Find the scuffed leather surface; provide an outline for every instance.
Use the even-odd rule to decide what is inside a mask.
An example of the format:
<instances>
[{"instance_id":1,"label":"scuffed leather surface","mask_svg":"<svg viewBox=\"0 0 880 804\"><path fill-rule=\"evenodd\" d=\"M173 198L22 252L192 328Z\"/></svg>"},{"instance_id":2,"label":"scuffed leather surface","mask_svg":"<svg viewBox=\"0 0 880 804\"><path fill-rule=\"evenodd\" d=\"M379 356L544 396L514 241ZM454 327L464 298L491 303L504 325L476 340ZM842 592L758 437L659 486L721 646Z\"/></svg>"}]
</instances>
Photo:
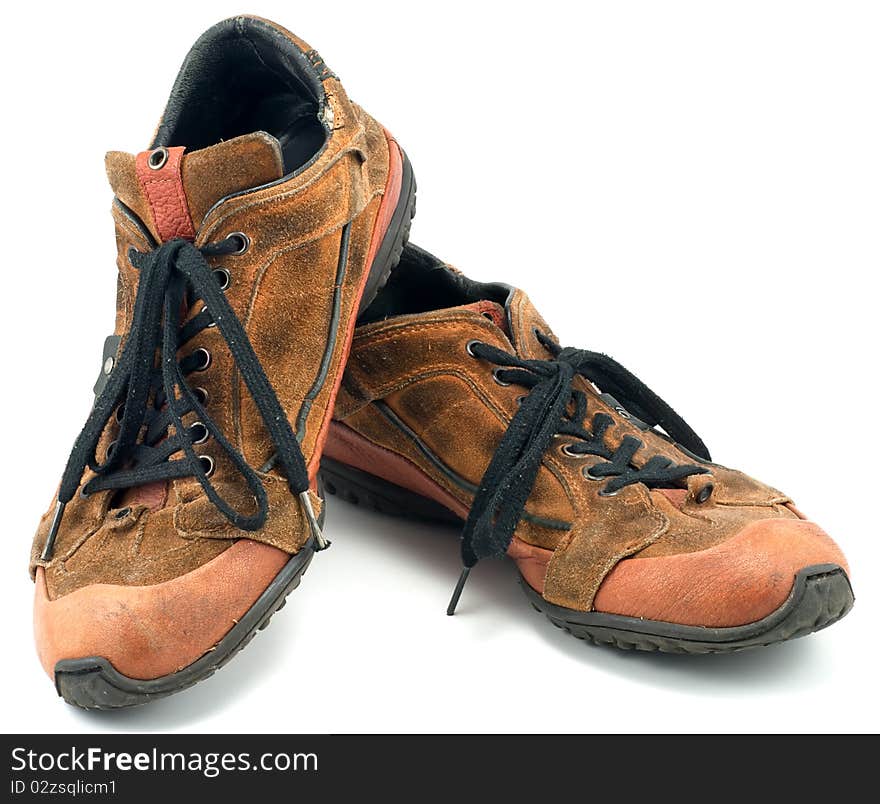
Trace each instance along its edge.
<instances>
[{"instance_id":1,"label":"scuffed leather surface","mask_svg":"<svg viewBox=\"0 0 880 804\"><path fill-rule=\"evenodd\" d=\"M523 390L494 383L490 366L468 356L465 344L475 338L508 350L512 348L506 337L486 318L472 310L460 308L440 313L409 316L358 329L352 353L346 368L346 381L336 406L337 416L359 432L410 459L452 495L469 503L472 496L428 462L414 444L390 427L379 412L358 402L352 405L350 387L359 388L358 396L382 400L459 476L472 485L478 484ZM569 523L573 514L567 482L560 471L560 462L551 454L540 471L527 510L530 515ZM542 547L555 547L561 531L524 520L518 531L525 540ZM425 366L425 354L432 354L433 362ZM355 414L344 415L353 406Z\"/></svg>"},{"instance_id":2,"label":"scuffed leather surface","mask_svg":"<svg viewBox=\"0 0 880 804\"><path fill-rule=\"evenodd\" d=\"M552 336L550 328L522 291L516 291L508 307L509 328L500 328L475 305L390 318L358 327L334 416L368 442L405 460L461 504L469 506L473 497L429 462L409 437L390 423L374 402L386 404L446 466L472 484L480 481L524 389L500 386L492 379L492 366L468 356L465 346L473 338L536 360L550 357L536 335L536 330ZM711 476L692 476L683 490L651 491L640 485L627 487L614 497L602 497L598 493L602 485L584 477L583 469L600 459L593 457L569 457L560 452L561 440L547 452L527 508L530 513L571 523L569 530L557 530L522 521L517 528L515 543L539 549L525 577L547 600L573 609L590 610L604 581L613 570L635 561L678 560L725 544L755 522L798 523L788 496L735 470L710 464ZM605 441L613 450L627 434L643 440L647 447L635 455L638 466L657 453L687 464L694 460L655 433L645 433L614 412L585 380L577 379L578 387L589 395L589 418L601 411L615 419ZM710 480L716 486L708 503L697 503L697 492ZM628 575L636 610L645 600L632 573ZM372 472L381 476L386 467L378 468L381 453L376 454ZM332 435L328 450L336 449Z\"/></svg>"},{"instance_id":3,"label":"scuffed leather surface","mask_svg":"<svg viewBox=\"0 0 880 804\"><path fill-rule=\"evenodd\" d=\"M834 563L848 572L846 559L838 546L815 524L798 520L758 520L750 523L732 537L705 550L651 558L644 557L647 551L618 563L606 578L595 597L594 608L603 612L704 627L731 627L756 622L779 608L789 596L797 573L806 567Z\"/></svg>"},{"instance_id":4,"label":"scuffed leather surface","mask_svg":"<svg viewBox=\"0 0 880 804\"><path fill-rule=\"evenodd\" d=\"M283 160L278 140L264 132L254 132L202 149L185 154L182 165L182 177L187 190L188 207L193 221L199 226L212 206L227 196L281 179L284 173Z\"/></svg>"},{"instance_id":5,"label":"scuffed leather surface","mask_svg":"<svg viewBox=\"0 0 880 804\"><path fill-rule=\"evenodd\" d=\"M278 153L272 138L260 132L184 155L182 169L184 187L188 206L196 219L195 245L217 242L236 230L248 234L252 245L245 254L215 259L232 274L227 297L246 328L254 348L291 421L295 421L305 394L315 381L331 327L330 296L334 288L342 227L351 224L348 270L342 288L342 303L328 375L306 418L302 446L307 463L315 467L319 434L330 419L330 403L343 366L346 340L368 272L372 237L384 234L375 227L390 179L390 143L382 127L349 100L335 76L324 80L335 126L318 158L297 173L278 180ZM44 567L48 598L54 600L96 583L123 586L158 585L195 571L244 537L295 555L310 536L305 517L283 478L275 471L263 476L269 499L269 515L265 527L253 533L236 530L207 500L198 482L191 478L169 482L165 499L159 494L136 500L122 520L109 513L112 491L74 498L68 505L51 562L38 559L49 526L49 512L43 516L33 543L31 571ZM209 370L189 375L189 382L208 391L210 415L254 467L263 464L272 451L267 434L216 330L207 328L185 346L185 353L204 346L213 354ZM119 271L115 333L124 336L130 324L139 275L129 262L128 249L149 250L149 241L122 208L114 206ZM107 156L107 172L115 193L155 237L160 234L142 185L137 180L136 158L113 152ZM217 461L212 481L232 504L246 509L253 501L214 443L198 447ZM110 421L96 452L102 458L118 427ZM320 499L312 494L313 508L320 513Z\"/></svg>"}]
</instances>

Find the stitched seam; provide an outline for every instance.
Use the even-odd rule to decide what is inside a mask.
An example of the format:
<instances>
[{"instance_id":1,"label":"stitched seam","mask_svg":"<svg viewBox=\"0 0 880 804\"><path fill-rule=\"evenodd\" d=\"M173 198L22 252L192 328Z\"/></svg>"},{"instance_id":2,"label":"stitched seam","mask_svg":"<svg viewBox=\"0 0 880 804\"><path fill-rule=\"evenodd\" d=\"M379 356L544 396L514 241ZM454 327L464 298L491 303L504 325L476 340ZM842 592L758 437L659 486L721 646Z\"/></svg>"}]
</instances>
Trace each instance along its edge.
<instances>
[{"instance_id":1,"label":"stitched seam","mask_svg":"<svg viewBox=\"0 0 880 804\"><path fill-rule=\"evenodd\" d=\"M353 221L348 221L339 224L324 232L320 237L287 246L273 253L263 265L258 268L254 279L252 291L242 318L242 324L246 333L250 336L249 328L251 323L258 295L267 272L280 257L331 236L348 225ZM243 434L241 423L242 384L237 367L233 366L231 380L233 431L239 446L239 450L243 452Z\"/></svg>"},{"instance_id":2,"label":"stitched seam","mask_svg":"<svg viewBox=\"0 0 880 804\"><path fill-rule=\"evenodd\" d=\"M785 503L792 502L787 496L764 501L730 501L714 500L716 506L723 507L731 507L735 508L742 507L774 507L777 505L784 505Z\"/></svg>"},{"instance_id":3,"label":"stitched seam","mask_svg":"<svg viewBox=\"0 0 880 804\"><path fill-rule=\"evenodd\" d=\"M459 311L439 320L406 321L392 324L385 322L376 322L381 329L375 328L368 332L373 325L369 324L359 328L362 333L357 338L357 346L359 350L368 348L375 344L382 344L401 336L412 333L420 333L426 330L459 330L464 322L484 330L493 337L497 344L499 340L497 331L488 323ZM511 346L505 337L500 342L505 346Z\"/></svg>"},{"instance_id":4,"label":"stitched seam","mask_svg":"<svg viewBox=\"0 0 880 804\"><path fill-rule=\"evenodd\" d=\"M158 230L159 226L159 217L157 207L159 199L155 199L150 189L155 185L166 184L170 182L174 184L174 199L166 199L172 201L176 199L177 209L171 211L170 222L173 228L172 236L195 237L194 223L189 212L188 204L183 188L182 163L184 151L172 149L167 167L175 175L171 176L151 176L142 172L137 177L142 187ZM164 236L161 231L159 236Z\"/></svg>"},{"instance_id":5,"label":"stitched seam","mask_svg":"<svg viewBox=\"0 0 880 804\"><path fill-rule=\"evenodd\" d=\"M150 248L150 243L138 229L134 224L130 222L127 216L117 213L114 217L114 222L119 226L125 230L128 234L145 248Z\"/></svg>"},{"instance_id":6,"label":"stitched seam","mask_svg":"<svg viewBox=\"0 0 880 804\"><path fill-rule=\"evenodd\" d=\"M645 513L655 524L654 531L640 540L630 543L612 556L599 568L601 573L590 595L588 603L588 610L592 610L595 597L602 583L612 569L623 559L638 552L657 541L668 529L669 521L665 514L654 509L648 508L644 501L640 501L642 507L646 509Z\"/></svg>"},{"instance_id":7,"label":"stitched seam","mask_svg":"<svg viewBox=\"0 0 880 804\"><path fill-rule=\"evenodd\" d=\"M382 400L394 393L404 389L418 381L446 376L453 376L465 382L479 399L494 413L501 424L509 423L506 413L497 405L469 375L461 371L456 365L448 364L439 364L434 371L409 375L389 386L382 386L380 390L370 401Z\"/></svg>"}]
</instances>

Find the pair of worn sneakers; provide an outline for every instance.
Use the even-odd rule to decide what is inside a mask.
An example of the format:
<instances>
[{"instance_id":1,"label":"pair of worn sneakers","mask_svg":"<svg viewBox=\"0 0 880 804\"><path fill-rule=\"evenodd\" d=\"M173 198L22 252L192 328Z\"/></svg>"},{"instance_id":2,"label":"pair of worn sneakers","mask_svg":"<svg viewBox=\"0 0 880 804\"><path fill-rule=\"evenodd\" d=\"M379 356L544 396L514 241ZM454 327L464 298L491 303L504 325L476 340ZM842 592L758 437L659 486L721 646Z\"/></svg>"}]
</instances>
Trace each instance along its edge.
<instances>
[{"instance_id":1,"label":"pair of worn sneakers","mask_svg":"<svg viewBox=\"0 0 880 804\"><path fill-rule=\"evenodd\" d=\"M36 587L35 630L39 659L66 701L87 708L121 708L179 691L212 674L249 641L296 588L315 553L329 545L321 531L326 493L393 514L462 524L463 570L447 612L452 613L470 569L481 559L506 556L516 562L526 596L550 621L580 637L625 648L690 653L731 651L790 639L827 626L846 614L854 603L845 558L833 541L799 512L785 494L712 461L702 440L673 409L620 364L603 354L562 347L522 290L474 281L407 241L415 204L415 181L408 159L392 136L352 101L317 52L276 24L254 17L235 17L206 31L186 58L149 151L107 154L119 266L115 333L106 340L93 408L72 450L55 500L39 525L30 562Z\"/></svg>"}]
</instances>

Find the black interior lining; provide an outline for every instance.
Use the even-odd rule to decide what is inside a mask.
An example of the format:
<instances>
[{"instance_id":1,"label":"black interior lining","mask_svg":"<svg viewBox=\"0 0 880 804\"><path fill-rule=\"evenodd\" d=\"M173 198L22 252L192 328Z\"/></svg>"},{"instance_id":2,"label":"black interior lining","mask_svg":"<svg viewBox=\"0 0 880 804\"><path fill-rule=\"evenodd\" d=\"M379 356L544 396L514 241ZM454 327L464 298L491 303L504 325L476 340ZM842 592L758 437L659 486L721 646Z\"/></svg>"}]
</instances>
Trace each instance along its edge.
<instances>
[{"instance_id":1,"label":"black interior lining","mask_svg":"<svg viewBox=\"0 0 880 804\"><path fill-rule=\"evenodd\" d=\"M369 323L401 315L414 314L450 308L487 300L506 306L512 290L509 286L495 283L491 284L476 282L452 270L431 254L409 243L403 251L399 265L392 273L388 282L360 318L358 324Z\"/></svg>"},{"instance_id":2,"label":"black interior lining","mask_svg":"<svg viewBox=\"0 0 880 804\"><path fill-rule=\"evenodd\" d=\"M290 40L271 25L249 18L235 18L216 25L200 37L188 55L176 81L153 147L180 145L194 151L253 131L265 131L279 140L286 173L292 172L312 159L324 146L328 132L319 117L325 100L323 85L306 55Z\"/></svg>"}]
</instances>

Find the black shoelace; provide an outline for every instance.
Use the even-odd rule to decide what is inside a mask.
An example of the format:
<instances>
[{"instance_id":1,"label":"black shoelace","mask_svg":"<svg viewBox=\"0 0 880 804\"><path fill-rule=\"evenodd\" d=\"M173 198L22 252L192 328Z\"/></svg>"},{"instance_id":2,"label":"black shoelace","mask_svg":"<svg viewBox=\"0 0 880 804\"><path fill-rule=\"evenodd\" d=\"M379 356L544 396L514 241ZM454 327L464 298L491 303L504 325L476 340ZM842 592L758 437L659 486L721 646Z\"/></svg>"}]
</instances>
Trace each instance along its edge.
<instances>
[{"instance_id":1,"label":"black shoelace","mask_svg":"<svg viewBox=\"0 0 880 804\"><path fill-rule=\"evenodd\" d=\"M612 496L630 484L642 483L649 487L670 486L692 475L709 473L709 468L692 464L677 464L663 455L652 456L639 469L632 464L636 453L645 442L628 434L614 451L605 444L605 435L615 421L607 413L594 413L589 430L584 426L588 412L587 395L572 384L578 374L613 396L629 412L650 427L660 426L670 438L699 458L710 461L710 454L701 439L674 410L628 370L605 354L561 347L536 329L538 340L554 355L552 360L526 360L479 341L470 341L467 351L474 357L495 364L494 379L503 384L515 384L527 389L479 484L462 534L462 559L464 567L446 613L453 614L471 568L483 558L504 556L522 517L545 453L556 435L567 436L575 440L563 448L570 455L593 455L605 459L584 471L587 477L604 483L599 495Z\"/></svg>"},{"instance_id":2,"label":"black shoelace","mask_svg":"<svg viewBox=\"0 0 880 804\"><path fill-rule=\"evenodd\" d=\"M241 248L232 235L226 240L199 248L181 239L171 240L144 254L131 249L129 258L140 275L131 326L124 348L71 451L61 482L55 512L41 558L50 559L65 506L76 493L87 466L97 474L82 488L82 495L186 477L196 477L208 498L234 526L248 532L260 529L268 514L268 497L259 475L221 432L185 378L189 373L207 368L211 355L202 348L178 360L178 350L208 326L217 326L266 427L292 494L299 496L319 549L325 545L308 496L309 478L299 443L241 324L225 296L218 279L205 257L232 254ZM210 456L197 456L193 446L213 437L253 493L257 508L252 514L238 511L219 495L209 478L214 469ZM110 418L117 415L120 430L102 464L97 461L95 450ZM182 312L201 299L205 307L188 321L181 323ZM187 428L181 419L194 411L199 420ZM183 458L170 459L182 451Z\"/></svg>"}]
</instances>

